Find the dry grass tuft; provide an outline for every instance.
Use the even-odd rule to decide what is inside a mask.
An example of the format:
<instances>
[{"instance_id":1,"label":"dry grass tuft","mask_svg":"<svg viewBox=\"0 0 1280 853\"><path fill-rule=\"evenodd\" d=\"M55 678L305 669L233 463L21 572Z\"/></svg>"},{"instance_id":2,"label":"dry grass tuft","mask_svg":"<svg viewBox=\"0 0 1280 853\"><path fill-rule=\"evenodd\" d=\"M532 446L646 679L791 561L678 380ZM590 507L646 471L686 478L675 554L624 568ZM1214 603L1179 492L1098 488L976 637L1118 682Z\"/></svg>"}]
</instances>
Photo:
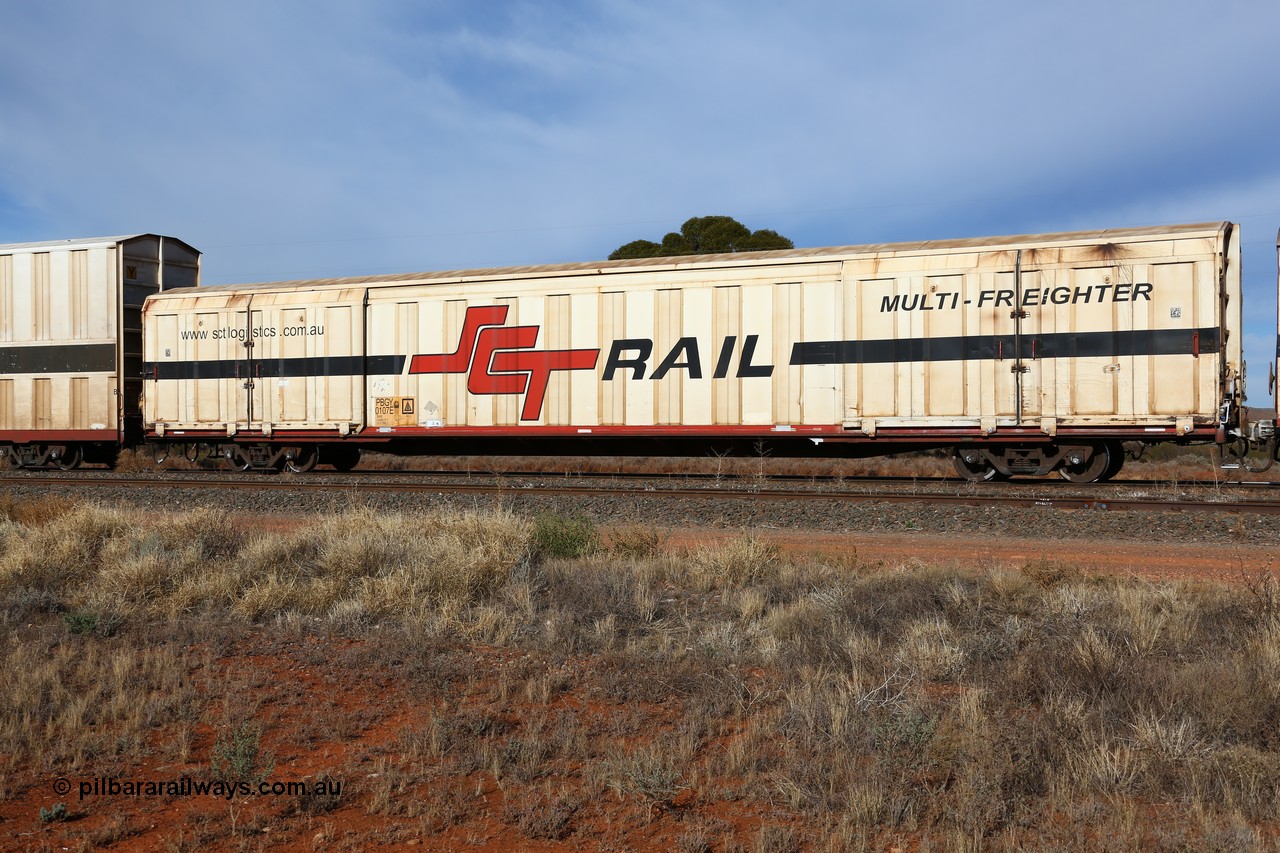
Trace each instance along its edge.
<instances>
[{"instance_id":1,"label":"dry grass tuft","mask_svg":"<svg viewBox=\"0 0 1280 853\"><path fill-rule=\"evenodd\" d=\"M695 548L690 555L689 566L690 577L695 587L703 591L726 587L738 587L768 582L778 578L782 569L783 556L778 546L766 539L750 534L744 534L719 544Z\"/></svg>"},{"instance_id":2,"label":"dry grass tuft","mask_svg":"<svg viewBox=\"0 0 1280 853\"><path fill-rule=\"evenodd\" d=\"M435 611L479 602L505 585L514 573L527 570L531 556L531 524L504 513L381 514L366 508L321 518L295 533L246 535L237 531L227 515L202 511L173 516L159 521L92 504L73 504L57 524L0 522L0 595L46 602L51 607L103 613L167 615L195 612L230 612L254 621L294 612L314 616L339 615L354 623L383 618L422 619Z\"/></svg>"},{"instance_id":3,"label":"dry grass tuft","mask_svg":"<svg viewBox=\"0 0 1280 853\"><path fill-rule=\"evenodd\" d=\"M0 665L0 753L10 767L22 762L36 762L43 770L73 771L84 767L88 761L139 756L146 748L147 734L158 725L189 723L196 711L193 688L186 677L189 663L185 654L170 647L134 649L118 642L106 645L69 636L52 642L18 642L10 635Z\"/></svg>"},{"instance_id":4,"label":"dry grass tuft","mask_svg":"<svg viewBox=\"0 0 1280 853\"><path fill-rule=\"evenodd\" d=\"M79 508L82 502L74 499L54 496L23 500L16 500L9 494L0 495L0 520L6 520L15 524L33 527L47 524L54 521L59 521L73 510Z\"/></svg>"},{"instance_id":5,"label":"dry grass tuft","mask_svg":"<svg viewBox=\"0 0 1280 853\"><path fill-rule=\"evenodd\" d=\"M264 728L222 743L222 753L253 756L281 717L257 712L241 679L209 672L230 631L253 632L256 639L351 633L359 639L341 656L319 651L311 662L359 681L377 677L421 711L390 744L364 756L370 784L352 796L371 818L415 819L427 831L442 831L476 819L534 841L566 841L609 804L614 846L625 847L625 827L680 819L666 835L682 849L797 849L824 837L830 849L906 846L922 849L1101 849L1098 838L1119 849L1252 849L1280 838L1274 815L1280 788L1280 623L1270 569L1234 586L1185 586L1083 577L1074 567L1047 564L977 573L920 565L878 567L788 556L751 534L677 554L656 533L629 529L575 558L539 550L536 522L504 513L383 514L356 508L287 533L239 534L227 516L183 513L155 521L93 504L68 505L55 524L31 508L9 504L0 519L0 768L76 770L139 759L156 730L178 733L162 748L181 761L192 747L191 721L211 716L193 683L225 690L226 720L260 719ZM348 742L371 725L362 708L312 725ZM731 829L714 824L717 803L770 818ZM574 544L594 540L592 528L550 525ZM306 816L337 803L297 805ZM498 806L479 793L501 788Z\"/></svg>"},{"instance_id":6,"label":"dry grass tuft","mask_svg":"<svg viewBox=\"0 0 1280 853\"><path fill-rule=\"evenodd\" d=\"M658 529L644 525L634 524L617 527L610 531L608 538L608 550L619 557L641 560L655 557L665 552L668 548L670 535Z\"/></svg>"}]
</instances>

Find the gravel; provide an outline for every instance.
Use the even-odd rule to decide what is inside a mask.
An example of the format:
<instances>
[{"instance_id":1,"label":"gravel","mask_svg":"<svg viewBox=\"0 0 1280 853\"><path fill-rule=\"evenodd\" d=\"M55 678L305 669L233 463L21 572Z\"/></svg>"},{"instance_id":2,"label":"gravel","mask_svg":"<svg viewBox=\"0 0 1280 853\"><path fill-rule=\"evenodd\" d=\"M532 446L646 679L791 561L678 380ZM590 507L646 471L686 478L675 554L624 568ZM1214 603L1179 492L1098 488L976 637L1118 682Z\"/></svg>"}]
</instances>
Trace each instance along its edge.
<instances>
[{"instance_id":1,"label":"gravel","mask_svg":"<svg viewBox=\"0 0 1280 853\"><path fill-rule=\"evenodd\" d=\"M906 502L856 502L783 499L767 500L715 497L666 497L649 490L687 485L666 480L656 483L617 481L615 493L604 495L540 495L526 493L529 486L551 486L559 483L510 477L501 493L476 493L413 491L395 492L367 489L367 485L392 482L422 483L422 477L366 472L344 476L317 472L297 477L299 488L214 488L171 478L148 487L113 485L122 475L91 471L59 476L67 483L24 482L36 475L46 479L50 473L7 472L0 476L0 492L19 500L56 495L136 507L147 512L163 513L197 508L222 509L236 515L301 516L365 505L387 511L414 512L435 508L486 509L499 506L522 515L552 514L587 517L602 525L625 524L722 529L822 530L828 532L979 536L1029 540L1085 540L1265 544L1280 541L1280 515L1182 512L1141 512L992 505L976 506ZM940 483L923 486L969 495L968 485ZM201 473L201 482L224 479L223 475ZM235 475L242 484L247 477L271 475ZM272 484L286 481L272 476Z\"/></svg>"}]
</instances>

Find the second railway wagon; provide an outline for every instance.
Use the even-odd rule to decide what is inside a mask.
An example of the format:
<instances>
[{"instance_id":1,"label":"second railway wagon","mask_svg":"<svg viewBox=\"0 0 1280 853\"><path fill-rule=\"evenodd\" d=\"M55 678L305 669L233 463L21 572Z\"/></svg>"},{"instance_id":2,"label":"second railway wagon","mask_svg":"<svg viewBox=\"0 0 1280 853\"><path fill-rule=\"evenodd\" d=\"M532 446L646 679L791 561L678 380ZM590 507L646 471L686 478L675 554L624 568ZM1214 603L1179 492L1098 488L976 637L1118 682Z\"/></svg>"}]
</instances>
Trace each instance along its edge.
<instances>
[{"instance_id":1,"label":"second railway wagon","mask_svg":"<svg viewBox=\"0 0 1280 853\"><path fill-rule=\"evenodd\" d=\"M146 304L144 415L149 439L214 447L237 467L353 466L362 447L405 453L496 452L700 453L719 446L780 454L877 454L912 448L952 448L958 472L972 480L1060 470L1069 480L1098 481L1120 469L1123 442L1220 441L1240 434L1243 397L1239 231L1231 222L1195 225L177 289L154 294Z\"/></svg>"},{"instance_id":2,"label":"second railway wagon","mask_svg":"<svg viewBox=\"0 0 1280 853\"><path fill-rule=\"evenodd\" d=\"M138 404L142 366L141 313L145 297L165 287L187 287L199 284L199 252L180 240L152 234L0 245L0 450L25 468L52 464L68 470L84 460L112 463L119 448L142 441L142 416Z\"/></svg>"}]
</instances>

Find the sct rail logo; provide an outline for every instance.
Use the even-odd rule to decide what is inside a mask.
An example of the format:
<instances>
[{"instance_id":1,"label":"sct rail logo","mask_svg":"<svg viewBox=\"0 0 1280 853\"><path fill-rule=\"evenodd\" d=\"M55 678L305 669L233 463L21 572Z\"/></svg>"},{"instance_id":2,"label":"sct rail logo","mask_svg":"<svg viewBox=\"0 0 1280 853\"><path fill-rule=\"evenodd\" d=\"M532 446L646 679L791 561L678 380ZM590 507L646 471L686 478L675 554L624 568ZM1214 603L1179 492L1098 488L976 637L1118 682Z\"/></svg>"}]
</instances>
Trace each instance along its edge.
<instances>
[{"instance_id":1,"label":"sct rail logo","mask_svg":"<svg viewBox=\"0 0 1280 853\"><path fill-rule=\"evenodd\" d=\"M523 421L539 419L551 371L595 369L600 349L532 350L539 335L539 326L504 326L510 306L467 307L457 350L449 354L414 355L410 361L409 374L468 374L468 392L481 395L526 394L520 417Z\"/></svg>"}]
</instances>

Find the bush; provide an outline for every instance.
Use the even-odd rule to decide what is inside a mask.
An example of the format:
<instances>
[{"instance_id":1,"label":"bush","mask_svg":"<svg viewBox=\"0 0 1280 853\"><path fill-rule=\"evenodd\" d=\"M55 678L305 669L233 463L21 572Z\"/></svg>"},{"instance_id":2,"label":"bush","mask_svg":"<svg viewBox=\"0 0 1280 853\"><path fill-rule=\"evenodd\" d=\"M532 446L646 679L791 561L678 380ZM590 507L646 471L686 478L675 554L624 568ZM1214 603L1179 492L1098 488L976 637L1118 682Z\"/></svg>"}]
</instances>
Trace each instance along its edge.
<instances>
[{"instance_id":1,"label":"bush","mask_svg":"<svg viewBox=\"0 0 1280 853\"><path fill-rule=\"evenodd\" d=\"M214 779L230 786L247 785L256 786L265 780L274 769L274 761L270 753L264 753L261 748L261 730L256 724L247 720L220 733L214 743L211 756L211 769Z\"/></svg>"},{"instance_id":2,"label":"bush","mask_svg":"<svg viewBox=\"0 0 1280 853\"><path fill-rule=\"evenodd\" d=\"M539 554L546 557L573 559L589 555L597 551L599 544L599 535L594 522L583 516L565 517L554 515L541 515L535 520L534 539L535 546Z\"/></svg>"},{"instance_id":3,"label":"bush","mask_svg":"<svg viewBox=\"0 0 1280 853\"><path fill-rule=\"evenodd\" d=\"M612 553L621 557L639 560L654 557L663 552L667 545L669 536L656 528L643 525L627 525L613 530L609 537L609 549Z\"/></svg>"},{"instance_id":4,"label":"bush","mask_svg":"<svg viewBox=\"0 0 1280 853\"><path fill-rule=\"evenodd\" d=\"M65 821L67 819L68 811L66 803L60 802L49 808L41 807L39 811L39 818L42 823L48 823Z\"/></svg>"}]
</instances>

